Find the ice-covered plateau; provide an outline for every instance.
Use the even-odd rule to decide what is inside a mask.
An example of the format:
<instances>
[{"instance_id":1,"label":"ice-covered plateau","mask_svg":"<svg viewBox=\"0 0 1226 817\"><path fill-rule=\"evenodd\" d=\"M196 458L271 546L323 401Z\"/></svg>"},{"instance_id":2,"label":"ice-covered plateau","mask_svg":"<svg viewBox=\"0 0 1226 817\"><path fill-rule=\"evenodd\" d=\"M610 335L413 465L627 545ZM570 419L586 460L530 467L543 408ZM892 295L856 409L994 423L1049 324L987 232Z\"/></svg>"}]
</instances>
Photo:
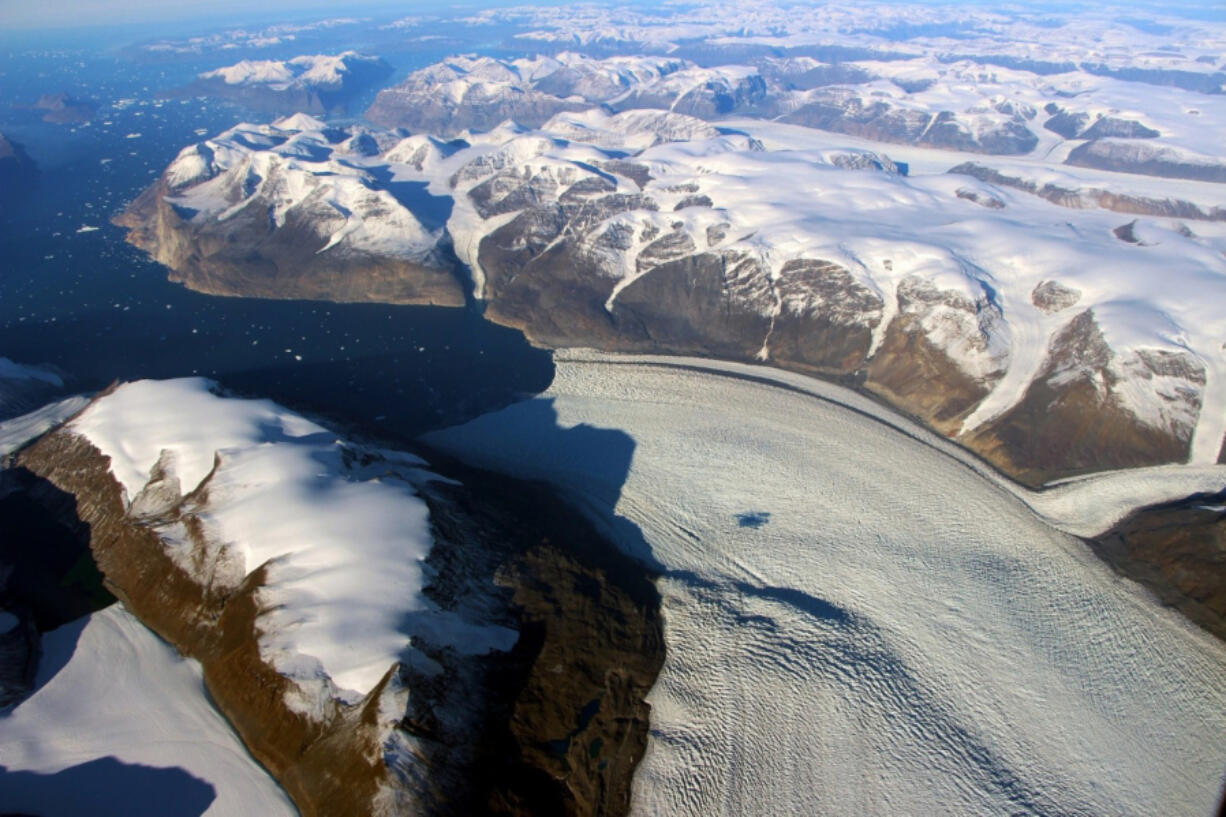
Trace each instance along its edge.
<instances>
[{"instance_id":1,"label":"ice-covered plateau","mask_svg":"<svg viewBox=\"0 0 1226 817\"><path fill-rule=\"evenodd\" d=\"M274 776L303 815L374 815L406 813L471 813L505 800L508 813L624 814L630 779L647 742L647 696L662 659L657 597L643 570L627 571L619 555L571 512L549 507L543 494L464 471L462 483L431 470L414 454L346 442L325 428L268 401L225 397L208 380L194 379L125 383L90 400L57 404L25 421L0 425L0 441L42 434L49 414L62 423L20 449L0 478L0 496L18 490L83 537L109 588L132 614L201 666L208 694L256 759ZM33 773L73 766L71 746L58 739L39 757L0 738L0 765ZM74 682L53 672L15 712L19 726ZM99 613L84 631L91 639L101 626L132 629L123 614ZM125 743L117 734L111 755L134 762L149 758ZM204 752L185 766L214 773L221 761ZM90 751L105 752L106 736L95 736ZM242 814L227 797L219 814Z\"/></svg>"},{"instance_id":2,"label":"ice-covered plateau","mask_svg":"<svg viewBox=\"0 0 1226 817\"><path fill-rule=\"evenodd\" d=\"M448 141L424 134L331 127L301 115L269 125L243 125L185 150L121 218L132 239L191 286L211 292L459 303L461 277L469 275L490 319L519 327L539 344L754 360L856 384L976 451L1027 483L1110 467L1219 461L1226 432L1226 262L1226 229L1214 218L1215 184L1156 179L1016 160L994 175L963 166L957 152L901 147L909 173L872 141L740 117L732 129L670 110L557 112L533 131L510 123ZM389 278L367 272L396 264L403 299L388 294ZM1075 186L1078 197L1044 195L1055 182ZM1182 214L1138 215L1147 200ZM447 215L426 227L443 201ZM634 61L626 73L651 73Z\"/></svg>"}]
</instances>

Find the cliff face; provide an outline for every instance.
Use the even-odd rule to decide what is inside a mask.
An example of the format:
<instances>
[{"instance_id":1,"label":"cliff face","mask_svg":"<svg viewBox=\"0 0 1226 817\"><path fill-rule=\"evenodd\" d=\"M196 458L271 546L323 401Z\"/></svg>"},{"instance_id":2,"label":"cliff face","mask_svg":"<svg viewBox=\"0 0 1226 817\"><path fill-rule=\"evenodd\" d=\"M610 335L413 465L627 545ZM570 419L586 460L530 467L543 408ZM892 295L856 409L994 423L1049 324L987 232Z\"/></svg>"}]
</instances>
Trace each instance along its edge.
<instances>
[{"instance_id":1,"label":"cliff face","mask_svg":"<svg viewBox=\"0 0 1226 817\"><path fill-rule=\"evenodd\" d=\"M1122 574L1147 586L1164 603L1177 609L1193 621L1220 638L1226 638L1226 496L1226 492L1215 495L1194 496L1181 501L1139 510L1089 542L1096 552Z\"/></svg>"},{"instance_id":2,"label":"cliff face","mask_svg":"<svg viewBox=\"0 0 1226 817\"><path fill-rule=\"evenodd\" d=\"M232 451L196 486L183 495L175 458L164 452L131 501L112 470L118 466L71 426L47 434L19 454L13 466L41 489L30 496L51 517L63 510L47 497L66 497L106 585L141 621L202 665L209 694L252 752L283 786L303 815L447 814L625 814L631 777L646 744L649 711L644 699L664 659L658 599L649 576L544 490L453 466L466 485L447 480L422 486L435 543L425 564L431 611L407 612L405 652L359 700L343 695L313 693L282 666L284 645L270 650L269 637L279 639L275 599L283 597L287 556L244 568L233 543L218 541L218 520L232 496ZM444 620L517 633L510 650L457 649L441 631ZM378 453L353 450L342 456L357 475L385 468ZM273 517L284 510L269 506L257 515ZM364 558L355 541L354 561Z\"/></svg>"}]
</instances>

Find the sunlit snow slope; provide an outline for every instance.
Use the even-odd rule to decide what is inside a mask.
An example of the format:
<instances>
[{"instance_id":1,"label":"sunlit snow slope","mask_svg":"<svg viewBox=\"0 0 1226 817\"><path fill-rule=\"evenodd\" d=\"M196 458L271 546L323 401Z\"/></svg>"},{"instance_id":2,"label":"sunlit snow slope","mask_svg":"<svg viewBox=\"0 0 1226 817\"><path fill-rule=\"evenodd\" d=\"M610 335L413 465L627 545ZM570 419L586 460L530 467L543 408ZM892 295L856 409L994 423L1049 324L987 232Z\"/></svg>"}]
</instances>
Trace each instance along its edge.
<instances>
[{"instance_id":1,"label":"sunlit snow slope","mask_svg":"<svg viewBox=\"0 0 1226 817\"><path fill-rule=\"evenodd\" d=\"M221 715L209 703L198 663L181 657L119 605L44 635L37 691L0 721L0 797L2 809L51 817L74 817L83 813L137 815L202 814L211 817L250 815L293 817L297 813L278 785L257 765Z\"/></svg>"},{"instance_id":2,"label":"sunlit snow slope","mask_svg":"<svg viewBox=\"0 0 1226 817\"><path fill-rule=\"evenodd\" d=\"M841 405L773 386L678 367L563 359L547 394L429 438L430 442L492 467L555 481L611 524L613 512L638 526L653 558L662 563L667 663L652 694L653 737L636 781L634 812L640 814L1024 814L1099 815L1210 814L1221 790L1226 762L1226 649L1099 563L1081 542L1046 525L1012 492L929 443ZM634 442L623 486L609 460L627 436ZM630 548L636 536L617 526Z\"/></svg>"}]
</instances>

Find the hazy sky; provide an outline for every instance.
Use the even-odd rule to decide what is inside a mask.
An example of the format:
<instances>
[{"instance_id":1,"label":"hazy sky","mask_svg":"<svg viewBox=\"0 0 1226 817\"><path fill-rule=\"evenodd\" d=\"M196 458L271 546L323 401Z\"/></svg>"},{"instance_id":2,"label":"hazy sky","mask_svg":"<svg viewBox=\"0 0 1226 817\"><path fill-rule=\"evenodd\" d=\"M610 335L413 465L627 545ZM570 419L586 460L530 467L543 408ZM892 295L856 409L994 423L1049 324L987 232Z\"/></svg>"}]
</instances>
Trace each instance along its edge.
<instances>
[{"instance_id":1,"label":"hazy sky","mask_svg":"<svg viewBox=\"0 0 1226 817\"><path fill-rule=\"evenodd\" d=\"M0 0L0 27L69 27L106 24L173 21L195 18L221 18L228 14L241 14L244 19L259 15L275 16L280 13L300 12L344 16L356 13L355 4L328 0ZM426 7L438 7L446 3L418 0L364 0L359 5L364 8L401 9L407 14Z\"/></svg>"}]
</instances>

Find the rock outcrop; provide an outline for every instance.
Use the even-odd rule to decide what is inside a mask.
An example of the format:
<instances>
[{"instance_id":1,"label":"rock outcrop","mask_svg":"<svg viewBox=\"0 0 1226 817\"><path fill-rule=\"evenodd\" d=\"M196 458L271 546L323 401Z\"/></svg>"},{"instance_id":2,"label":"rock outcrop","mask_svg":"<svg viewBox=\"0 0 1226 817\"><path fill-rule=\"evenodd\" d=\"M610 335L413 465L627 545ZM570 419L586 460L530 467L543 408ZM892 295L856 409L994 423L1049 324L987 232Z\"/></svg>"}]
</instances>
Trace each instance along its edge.
<instances>
[{"instance_id":1,"label":"rock outcrop","mask_svg":"<svg viewBox=\"0 0 1226 817\"><path fill-rule=\"evenodd\" d=\"M1146 586L1164 603L1177 609L1193 621L1220 638L1226 638L1226 492L1213 495L1201 495L1166 504L1138 510L1089 542L1091 547L1120 573Z\"/></svg>"},{"instance_id":2,"label":"rock outcrop","mask_svg":"<svg viewBox=\"0 0 1226 817\"><path fill-rule=\"evenodd\" d=\"M1035 181L1011 175L974 162L966 162L952 168L947 172L970 176L988 183L1029 193L1061 206L1079 209L1095 207L1131 214L1211 221L1226 221L1226 208L1207 204L1203 205L1176 198L1157 198L1136 194L1122 194L1094 187L1078 186L1065 186L1048 182L1041 185Z\"/></svg>"},{"instance_id":3,"label":"rock outcrop","mask_svg":"<svg viewBox=\"0 0 1226 817\"><path fill-rule=\"evenodd\" d=\"M1066 164L1109 171L1147 175L1170 178L1222 183L1226 183L1226 164L1217 159L1198 155L1159 145L1102 139L1087 142L1074 149L1065 160Z\"/></svg>"}]
</instances>

